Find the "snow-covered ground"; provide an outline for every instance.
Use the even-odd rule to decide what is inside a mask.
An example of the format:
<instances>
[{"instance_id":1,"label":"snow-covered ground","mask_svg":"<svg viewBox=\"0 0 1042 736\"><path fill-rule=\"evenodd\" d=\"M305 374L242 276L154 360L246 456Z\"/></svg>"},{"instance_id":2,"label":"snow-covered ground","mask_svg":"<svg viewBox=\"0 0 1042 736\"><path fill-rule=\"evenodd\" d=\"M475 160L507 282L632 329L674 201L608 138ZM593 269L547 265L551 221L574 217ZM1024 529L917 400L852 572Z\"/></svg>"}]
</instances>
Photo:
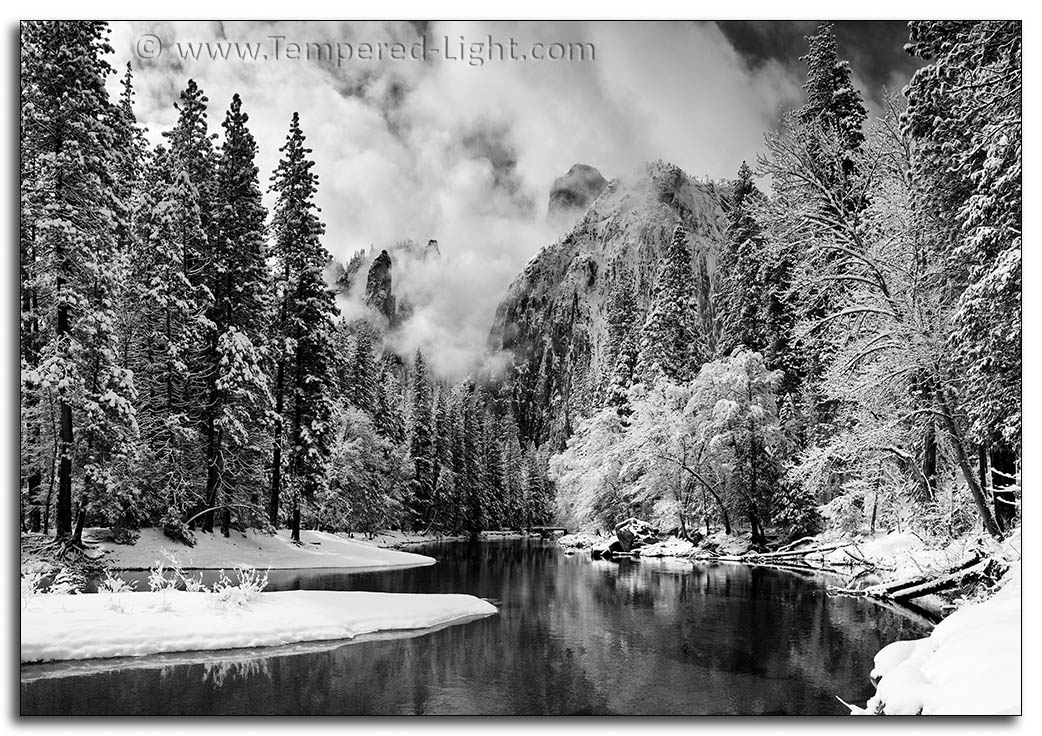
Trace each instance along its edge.
<instances>
[{"instance_id":1,"label":"snow-covered ground","mask_svg":"<svg viewBox=\"0 0 1042 736\"><path fill-rule=\"evenodd\" d=\"M94 554L103 554L104 563L112 569L144 570L166 560L168 555L174 555L183 569L229 569L240 565L262 569L343 568L358 570L377 570L428 565L436 563L432 557L384 548L330 533L301 530L301 546L290 543L288 531L283 530L272 536L252 532L244 533L233 531L227 539L220 534L196 534L196 546L188 547L167 538L158 529L142 529L138 541L131 546L100 541L102 530L91 530L86 540L98 546Z\"/></svg>"},{"instance_id":2,"label":"snow-covered ground","mask_svg":"<svg viewBox=\"0 0 1042 736\"><path fill-rule=\"evenodd\" d=\"M872 678L879 678L876 695L870 699L864 712L868 714L881 713L889 715L993 715L1016 714L1021 711L1021 576L1020 563L1015 563L1005 577L1000 590L984 602L965 605L936 626L929 637L917 640L893 642L876 655Z\"/></svg>"},{"instance_id":3,"label":"snow-covered ground","mask_svg":"<svg viewBox=\"0 0 1042 736\"><path fill-rule=\"evenodd\" d=\"M290 591L259 593L244 607L216 605L212 595L172 590L165 592L35 596L21 615L21 662L135 656L168 652L275 646L300 642L348 639L380 631L425 629L493 614L498 610L485 600L463 594L412 594L324 591Z\"/></svg>"},{"instance_id":4,"label":"snow-covered ground","mask_svg":"<svg viewBox=\"0 0 1042 736\"><path fill-rule=\"evenodd\" d=\"M977 538L974 534L954 539L943 545L929 544L920 537L910 532L899 532L895 531L860 540L839 539L850 542L847 546L831 551L823 556L823 562L834 565L859 565L861 558L877 566L887 579L899 579L946 570L967 557L971 552ZM831 540L824 538L820 542L825 543Z\"/></svg>"}]
</instances>

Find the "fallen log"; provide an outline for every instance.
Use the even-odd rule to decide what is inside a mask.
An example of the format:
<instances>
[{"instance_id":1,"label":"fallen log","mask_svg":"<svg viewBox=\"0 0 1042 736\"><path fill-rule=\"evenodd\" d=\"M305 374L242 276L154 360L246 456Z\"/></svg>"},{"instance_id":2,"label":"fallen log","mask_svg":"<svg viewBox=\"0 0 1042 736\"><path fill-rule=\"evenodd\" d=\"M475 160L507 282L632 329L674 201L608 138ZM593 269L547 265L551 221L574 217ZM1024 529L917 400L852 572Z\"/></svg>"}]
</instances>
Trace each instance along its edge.
<instances>
[{"instance_id":1,"label":"fallen log","mask_svg":"<svg viewBox=\"0 0 1042 736\"><path fill-rule=\"evenodd\" d=\"M769 552L767 553L749 552L745 556L751 558L767 558L771 559L797 557L801 557L812 554L833 551L844 547L851 546L849 542L840 543L799 550Z\"/></svg>"},{"instance_id":2,"label":"fallen log","mask_svg":"<svg viewBox=\"0 0 1042 736\"><path fill-rule=\"evenodd\" d=\"M806 542L811 542L816 541L816 537L804 537L794 541L780 547L775 551L779 552L783 552L792 550L795 547Z\"/></svg>"},{"instance_id":3,"label":"fallen log","mask_svg":"<svg viewBox=\"0 0 1042 736\"><path fill-rule=\"evenodd\" d=\"M985 559L970 567L959 570L927 582L891 593L889 597L896 601L904 601L930 594L958 587L974 579L984 576L995 563L993 559Z\"/></svg>"},{"instance_id":4,"label":"fallen log","mask_svg":"<svg viewBox=\"0 0 1042 736\"><path fill-rule=\"evenodd\" d=\"M975 554L964 559L954 566L938 573L923 574L900 580L869 587L869 595L890 597L895 593L910 588L920 586L942 577L953 574L977 564L981 559L979 555Z\"/></svg>"}]
</instances>

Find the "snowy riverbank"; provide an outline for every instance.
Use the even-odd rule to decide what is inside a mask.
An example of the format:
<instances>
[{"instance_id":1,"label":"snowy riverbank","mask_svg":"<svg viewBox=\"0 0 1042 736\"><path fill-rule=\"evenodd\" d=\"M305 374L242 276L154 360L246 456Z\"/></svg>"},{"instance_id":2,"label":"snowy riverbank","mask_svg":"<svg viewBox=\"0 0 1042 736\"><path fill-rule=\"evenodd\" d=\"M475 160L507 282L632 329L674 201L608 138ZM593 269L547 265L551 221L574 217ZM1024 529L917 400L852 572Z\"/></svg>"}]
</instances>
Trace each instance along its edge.
<instances>
[{"instance_id":1,"label":"snowy riverbank","mask_svg":"<svg viewBox=\"0 0 1042 736\"><path fill-rule=\"evenodd\" d=\"M101 530L90 530L86 539L93 548L92 555L98 557L109 568L119 570L146 570L174 555L183 569L229 569L236 566L246 566L261 569L304 569L335 568L372 571L434 564L436 560L427 556L384 548L372 543L365 543L334 534L314 531L301 531L301 545L295 545L290 540L288 531L283 530L272 536L254 532L244 533L233 531L228 539L219 534L196 534L196 546L189 547L169 539L156 529L142 529L136 542L130 546L104 541Z\"/></svg>"},{"instance_id":2,"label":"snowy riverbank","mask_svg":"<svg viewBox=\"0 0 1042 736\"><path fill-rule=\"evenodd\" d=\"M913 715L1009 715L1021 712L1021 566L1017 562L1005 576L997 593L983 602L968 604L953 613L936 627L929 637L917 640L893 642L876 655L872 678L878 680L876 694L858 714Z\"/></svg>"},{"instance_id":3,"label":"snowy riverbank","mask_svg":"<svg viewBox=\"0 0 1042 736\"><path fill-rule=\"evenodd\" d=\"M38 596L21 615L21 662L134 656L170 652L277 646L301 642L349 639L374 632L425 629L487 616L498 612L492 604L467 594L407 594L325 591L290 591L259 593L246 607L219 607L209 594L171 590L167 592Z\"/></svg>"},{"instance_id":4,"label":"snowy riverbank","mask_svg":"<svg viewBox=\"0 0 1042 736\"><path fill-rule=\"evenodd\" d=\"M967 602L937 625L928 638L894 642L876 653L871 678L877 681L876 692L864 709L851 707L854 714L916 715L1008 715L1021 713L1022 634L1022 538L1019 530L992 550L992 557L1009 567L995 587L977 600Z\"/></svg>"}]
</instances>

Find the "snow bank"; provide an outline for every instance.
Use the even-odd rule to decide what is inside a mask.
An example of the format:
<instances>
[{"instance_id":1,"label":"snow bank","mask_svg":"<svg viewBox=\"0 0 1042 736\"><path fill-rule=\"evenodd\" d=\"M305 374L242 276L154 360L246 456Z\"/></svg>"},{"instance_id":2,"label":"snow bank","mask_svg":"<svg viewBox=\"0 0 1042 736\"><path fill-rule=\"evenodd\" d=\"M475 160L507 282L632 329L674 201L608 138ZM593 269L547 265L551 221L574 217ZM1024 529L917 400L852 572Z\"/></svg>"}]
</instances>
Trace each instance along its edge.
<instances>
[{"instance_id":1,"label":"snow bank","mask_svg":"<svg viewBox=\"0 0 1042 736\"><path fill-rule=\"evenodd\" d=\"M91 530L89 541L97 545L108 566L115 569L142 570L151 568L158 561L165 561L164 552L175 555L183 569L229 569L236 566L247 566L262 569L290 569L347 568L357 570L378 570L429 565L436 562L431 557L364 544L335 534L313 531L301 531L301 547L290 542L289 531L282 530L273 536L253 532L243 533L233 531L227 540L220 533L196 535L197 544L191 548L167 538L158 529L142 529L138 541L132 545L122 545L99 540L103 530Z\"/></svg>"},{"instance_id":2,"label":"snow bank","mask_svg":"<svg viewBox=\"0 0 1042 736\"><path fill-rule=\"evenodd\" d=\"M966 605L941 622L926 639L891 643L876 655L872 677L879 678L876 695L867 703L866 712L893 715L966 715L999 715L1018 714L1021 710L1021 572L1019 562L1014 564L1003 580L1002 588L985 602Z\"/></svg>"},{"instance_id":3,"label":"snow bank","mask_svg":"<svg viewBox=\"0 0 1042 736\"><path fill-rule=\"evenodd\" d=\"M136 593L39 596L21 615L21 662L133 656L170 652L276 646L301 642L347 639L380 631L424 629L491 615L498 611L493 605L476 597L459 594L413 594L323 591L288 591L259 593L247 607L218 608L208 594L170 591L163 593ZM112 610L114 600L123 611Z\"/></svg>"}]
</instances>

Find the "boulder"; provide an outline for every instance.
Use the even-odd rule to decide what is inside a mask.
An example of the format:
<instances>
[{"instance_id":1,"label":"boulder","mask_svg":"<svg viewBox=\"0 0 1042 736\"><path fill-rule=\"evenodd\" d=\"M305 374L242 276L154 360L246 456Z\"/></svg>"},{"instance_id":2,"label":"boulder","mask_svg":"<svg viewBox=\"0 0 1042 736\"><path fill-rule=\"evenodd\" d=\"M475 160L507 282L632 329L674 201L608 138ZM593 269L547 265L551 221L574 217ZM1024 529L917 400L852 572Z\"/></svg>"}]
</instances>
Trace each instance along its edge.
<instances>
[{"instance_id":1,"label":"boulder","mask_svg":"<svg viewBox=\"0 0 1042 736\"><path fill-rule=\"evenodd\" d=\"M617 539L621 545L621 551L628 552L648 544L652 544L661 541L658 530L647 522L632 517L617 524L614 531Z\"/></svg>"},{"instance_id":2,"label":"boulder","mask_svg":"<svg viewBox=\"0 0 1042 736\"><path fill-rule=\"evenodd\" d=\"M611 537L609 540L591 548L591 559L611 559L617 552L626 552L620 540L616 537Z\"/></svg>"}]
</instances>

